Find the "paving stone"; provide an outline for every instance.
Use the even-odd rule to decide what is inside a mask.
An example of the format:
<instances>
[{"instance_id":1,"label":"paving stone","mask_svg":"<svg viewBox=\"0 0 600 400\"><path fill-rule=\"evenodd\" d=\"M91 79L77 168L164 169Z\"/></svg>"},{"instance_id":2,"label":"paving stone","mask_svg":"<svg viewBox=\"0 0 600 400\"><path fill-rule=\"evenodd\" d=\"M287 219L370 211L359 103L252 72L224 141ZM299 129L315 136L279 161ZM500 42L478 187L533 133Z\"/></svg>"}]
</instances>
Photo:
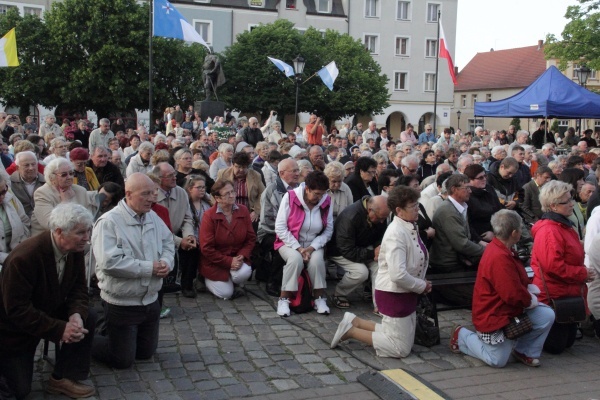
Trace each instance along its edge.
<instances>
[{"instance_id":1,"label":"paving stone","mask_svg":"<svg viewBox=\"0 0 600 400\"><path fill-rule=\"evenodd\" d=\"M113 386L117 384L116 376L114 375L100 375L94 377L95 386L99 387L100 386Z\"/></svg>"},{"instance_id":2,"label":"paving stone","mask_svg":"<svg viewBox=\"0 0 600 400\"><path fill-rule=\"evenodd\" d=\"M250 391L252 395L263 395L275 392L273 388L267 384L262 382L249 382L248 384L248 388Z\"/></svg>"},{"instance_id":3,"label":"paving stone","mask_svg":"<svg viewBox=\"0 0 600 400\"><path fill-rule=\"evenodd\" d=\"M345 363L341 358L338 357L334 358L330 358L326 360L333 365L333 367L342 372L347 372L352 371L353 368L346 363Z\"/></svg>"},{"instance_id":4,"label":"paving stone","mask_svg":"<svg viewBox=\"0 0 600 400\"><path fill-rule=\"evenodd\" d=\"M267 353L263 351L248 351L248 357L251 359L256 359L267 358L269 357Z\"/></svg>"},{"instance_id":5,"label":"paving stone","mask_svg":"<svg viewBox=\"0 0 600 400\"><path fill-rule=\"evenodd\" d=\"M228 377L230 378L223 378L217 379L217 383L222 387L227 386L239 384L240 382L236 379L232 377Z\"/></svg>"},{"instance_id":6,"label":"paving stone","mask_svg":"<svg viewBox=\"0 0 600 400\"><path fill-rule=\"evenodd\" d=\"M268 367L274 365L274 363L271 359L265 358L267 359L253 359L252 362L256 367L261 368Z\"/></svg>"},{"instance_id":7,"label":"paving stone","mask_svg":"<svg viewBox=\"0 0 600 400\"><path fill-rule=\"evenodd\" d=\"M278 390L283 391L299 388L299 386L294 380L288 379L276 379L271 381L271 385L272 383Z\"/></svg>"},{"instance_id":8,"label":"paving stone","mask_svg":"<svg viewBox=\"0 0 600 400\"><path fill-rule=\"evenodd\" d=\"M262 369L262 372L269 378L288 378L289 376L286 372L279 367L266 367Z\"/></svg>"},{"instance_id":9,"label":"paving stone","mask_svg":"<svg viewBox=\"0 0 600 400\"><path fill-rule=\"evenodd\" d=\"M243 352L236 352L232 353L226 353L222 355L223 359L227 362L232 363L230 362L242 361L246 361L248 360L248 356Z\"/></svg>"},{"instance_id":10,"label":"paving stone","mask_svg":"<svg viewBox=\"0 0 600 400\"><path fill-rule=\"evenodd\" d=\"M97 390L99 398L104 399L119 399L123 397L123 396L120 390L115 386L107 386L103 387L97 388Z\"/></svg>"},{"instance_id":11,"label":"paving stone","mask_svg":"<svg viewBox=\"0 0 600 400\"><path fill-rule=\"evenodd\" d=\"M215 378L222 378L231 377L232 375L230 371L228 370L226 366L221 364L222 365L212 365L208 366L208 370L211 375Z\"/></svg>"},{"instance_id":12,"label":"paving stone","mask_svg":"<svg viewBox=\"0 0 600 400\"><path fill-rule=\"evenodd\" d=\"M172 382L177 391L178 392L187 390L191 390L195 389L195 386L191 379L186 377L187 378L183 378L173 379Z\"/></svg>"},{"instance_id":13,"label":"paving stone","mask_svg":"<svg viewBox=\"0 0 600 400\"><path fill-rule=\"evenodd\" d=\"M229 397L227 393L222 389L217 389L215 390L207 391L203 394L207 400L217 400L228 399Z\"/></svg>"},{"instance_id":14,"label":"paving stone","mask_svg":"<svg viewBox=\"0 0 600 400\"><path fill-rule=\"evenodd\" d=\"M214 380L210 380L208 381L203 381L195 382L195 387L202 392L208 391L219 388L219 384Z\"/></svg>"},{"instance_id":15,"label":"paving stone","mask_svg":"<svg viewBox=\"0 0 600 400\"><path fill-rule=\"evenodd\" d=\"M254 372L248 372L240 373L239 376L242 380L248 383L255 382L264 382L267 380L265 375L260 372L256 371Z\"/></svg>"},{"instance_id":16,"label":"paving stone","mask_svg":"<svg viewBox=\"0 0 600 400\"><path fill-rule=\"evenodd\" d=\"M295 357L298 362L302 364L311 363L321 362L322 360L323 359L314 354L300 354Z\"/></svg>"},{"instance_id":17,"label":"paving stone","mask_svg":"<svg viewBox=\"0 0 600 400\"><path fill-rule=\"evenodd\" d=\"M330 369L326 364L322 363L308 363L310 364L305 364L303 365L305 369L314 374L331 373Z\"/></svg>"},{"instance_id":18,"label":"paving stone","mask_svg":"<svg viewBox=\"0 0 600 400\"><path fill-rule=\"evenodd\" d=\"M148 390L145 383L141 382L124 382L119 384L119 387L124 393L129 394L135 392L147 392Z\"/></svg>"},{"instance_id":19,"label":"paving stone","mask_svg":"<svg viewBox=\"0 0 600 400\"><path fill-rule=\"evenodd\" d=\"M250 395L252 393L251 392L245 385L241 384L237 384L237 385L228 386L224 388L225 392L231 397L234 398L238 398Z\"/></svg>"},{"instance_id":20,"label":"paving stone","mask_svg":"<svg viewBox=\"0 0 600 400\"><path fill-rule=\"evenodd\" d=\"M344 384L344 381L343 381L337 376L333 374L328 374L326 375L319 375L318 377L324 384L329 385L337 385Z\"/></svg>"},{"instance_id":21,"label":"paving stone","mask_svg":"<svg viewBox=\"0 0 600 400\"><path fill-rule=\"evenodd\" d=\"M175 389L174 388L173 384L168 380L160 380L158 381L154 381L150 382L150 386L152 390L156 393L164 393L171 392Z\"/></svg>"}]
</instances>

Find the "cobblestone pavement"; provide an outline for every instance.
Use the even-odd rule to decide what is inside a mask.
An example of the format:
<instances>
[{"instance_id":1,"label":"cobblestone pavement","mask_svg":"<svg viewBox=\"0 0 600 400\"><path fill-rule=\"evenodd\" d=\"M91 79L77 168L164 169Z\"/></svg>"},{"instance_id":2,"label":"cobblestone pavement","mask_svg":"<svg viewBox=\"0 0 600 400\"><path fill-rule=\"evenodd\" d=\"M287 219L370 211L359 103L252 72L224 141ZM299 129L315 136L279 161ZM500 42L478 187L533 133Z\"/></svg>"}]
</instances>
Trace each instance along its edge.
<instances>
[{"instance_id":1,"label":"cobblestone pavement","mask_svg":"<svg viewBox=\"0 0 600 400\"><path fill-rule=\"evenodd\" d=\"M165 302L173 309L170 318L161 320L159 345L156 355L150 360L137 362L129 370L115 370L93 363L91 381L98 390L97 399L217 399L240 398L273 399L377 399L375 395L355 380L367 370L402 368L417 374L455 399L600 399L600 381L597 377L600 364L600 346L595 339L585 337L564 354L559 356L543 355L541 368L529 368L513 361L504 369L493 369L470 357L451 353L447 345L451 327L455 322L470 326L470 313L465 310L440 312L442 344L431 348L414 346L412 355L402 360L377 358L373 350L355 341L346 342L336 349L329 349L329 343L344 312L333 307L331 316L322 316L313 312L282 319L274 312L275 298L267 296L255 282L247 284L248 296L229 301L219 300L204 292L194 300L177 295L165 295ZM41 381L48 378L51 366L40 360L35 371L32 399L50 399L59 397L44 394ZM371 313L372 307L355 293L350 299L353 311L362 317L378 321L378 317ZM335 282L329 282L331 293Z\"/></svg>"}]
</instances>

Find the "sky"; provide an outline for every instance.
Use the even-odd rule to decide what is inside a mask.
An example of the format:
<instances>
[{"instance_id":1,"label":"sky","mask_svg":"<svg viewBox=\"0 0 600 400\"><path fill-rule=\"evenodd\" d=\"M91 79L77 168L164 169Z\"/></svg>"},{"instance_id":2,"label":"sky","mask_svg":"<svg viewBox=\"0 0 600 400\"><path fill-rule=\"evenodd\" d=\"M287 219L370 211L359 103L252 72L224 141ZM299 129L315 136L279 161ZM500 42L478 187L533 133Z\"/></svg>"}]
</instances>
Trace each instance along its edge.
<instances>
[{"instance_id":1,"label":"sky","mask_svg":"<svg viewBox=\"0 0 600 400\"><path fill-rule=\"evenodd\" d=\"M462 70L471 59L479 52L488 52L492 48L499 50L537 45L538 40L545 39L547 34L552 33L559 39L568 20L564 18L567 6L579 4L574 0L458 0L457 30L454 65Z\"/></svg>"}]
</instances>

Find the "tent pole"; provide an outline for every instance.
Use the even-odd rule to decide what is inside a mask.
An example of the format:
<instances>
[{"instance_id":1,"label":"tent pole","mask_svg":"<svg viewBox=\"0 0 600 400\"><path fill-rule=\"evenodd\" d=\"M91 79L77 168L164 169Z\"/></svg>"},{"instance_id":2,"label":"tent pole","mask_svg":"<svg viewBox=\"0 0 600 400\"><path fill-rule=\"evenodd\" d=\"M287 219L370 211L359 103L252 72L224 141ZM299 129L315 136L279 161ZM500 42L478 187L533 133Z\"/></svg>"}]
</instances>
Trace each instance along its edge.
<instances>
[{"instance_id":1,"label":"tent pole","mask_svg":"<svg viewBox=\"0 0 600 400\"><path fill-rule=\"evenodd\" d=\"M437 29L436 55L435 83L434 99L433 122L433 131L434 135L437 135L436 125L437 117L437 106L438 84L438 76L439 56L439 52L440 30L440 25L441 11L438 10Z\"/></svg>"},{"instance_id":2,"label":"tent pole","mask_svg":"<svg viewBox=\"0 0 600 400\"><path fill-rule=\"evenodd\" d=\"M151 133L153 124L152 122L153 100L153 92L152 88L153 84L153 60L152 41L153 33L153 0L150 0L149 15L149 122L148 120L149 128L149 133Z\"/></svg>"}]
</instances>

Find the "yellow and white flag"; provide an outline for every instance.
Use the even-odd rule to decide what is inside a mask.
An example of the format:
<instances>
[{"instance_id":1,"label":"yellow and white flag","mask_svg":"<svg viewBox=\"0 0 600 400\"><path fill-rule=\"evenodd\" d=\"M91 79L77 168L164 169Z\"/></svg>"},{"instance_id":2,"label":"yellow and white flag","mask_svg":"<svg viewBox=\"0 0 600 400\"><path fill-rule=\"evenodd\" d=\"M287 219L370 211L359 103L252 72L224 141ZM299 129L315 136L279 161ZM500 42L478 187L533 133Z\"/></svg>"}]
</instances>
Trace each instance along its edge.
<instances>
[{"instance_id":1,"label":"yellow and white flag","mask_svg":"<svg viewBox=\"0 0 600 400\"><path fill-rule=\"evenodd\" d=\"M6 35L0 39L0 67L14 67L19 66L19 63L17 55L16 37L15 32L15 28L12 28Z\"/></svg>"}]
</instances>

